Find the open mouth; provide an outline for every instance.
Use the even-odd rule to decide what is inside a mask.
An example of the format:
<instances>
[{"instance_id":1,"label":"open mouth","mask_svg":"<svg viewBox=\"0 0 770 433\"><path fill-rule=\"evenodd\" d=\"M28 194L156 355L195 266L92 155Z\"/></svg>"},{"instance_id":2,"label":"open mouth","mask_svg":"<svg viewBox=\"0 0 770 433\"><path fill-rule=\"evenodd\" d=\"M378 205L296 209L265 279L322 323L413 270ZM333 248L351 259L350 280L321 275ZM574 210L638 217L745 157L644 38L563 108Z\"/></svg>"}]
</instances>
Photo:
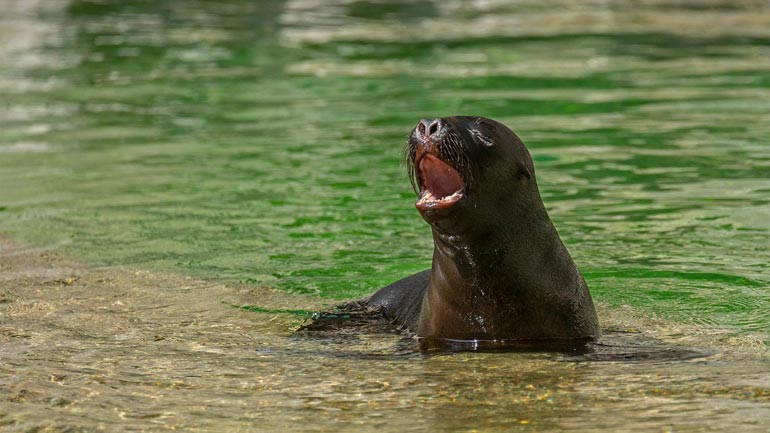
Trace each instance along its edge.
<instances>
[{"instance_id":1,"label":"open mouth","mask_svg":"<svg viewBox=\"0 0 770 433\"><path fill-rule=\"evenodd\" d=\"M460 174L457 170L432 154L426 154L417 162L417 169L420 188L420 196L416 204L417 208L421 210L434 209L444 209L449 207L460 200L463 196L464 183Z\"/></svg>"}]
</instances>

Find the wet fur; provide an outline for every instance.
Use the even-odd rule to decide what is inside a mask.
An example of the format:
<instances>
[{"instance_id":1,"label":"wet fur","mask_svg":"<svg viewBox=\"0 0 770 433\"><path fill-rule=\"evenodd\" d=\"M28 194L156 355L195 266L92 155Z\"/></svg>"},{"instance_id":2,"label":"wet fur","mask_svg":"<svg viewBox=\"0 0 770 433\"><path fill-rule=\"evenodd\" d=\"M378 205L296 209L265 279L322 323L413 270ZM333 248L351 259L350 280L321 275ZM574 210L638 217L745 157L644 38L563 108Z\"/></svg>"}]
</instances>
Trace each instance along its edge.
<instances>
[{"instance_id":1,"label":"wet fur","mask_svg":"<svg viewBox=\"0 0 770 433\"><path fill-rule=\"evenodd\" d=\"M434 242L433 268L405 278L383 288L365 301L371 308L377 308L398 327L428 339L539 341L587 340L599 338L600 332L593 303L584 280L556 232L539 195L532 160L525 146L510 129L492 119L459 116L440 119L446 127L433 144L441 159L459 171L464 183L465 200L444 213L423 212L423 217L432 227ZM415 191L420 194L420 184L414 161L419 146L429 145L417 139L414 130L405 147L407 170Z\"/></svg>"}]
</instances>

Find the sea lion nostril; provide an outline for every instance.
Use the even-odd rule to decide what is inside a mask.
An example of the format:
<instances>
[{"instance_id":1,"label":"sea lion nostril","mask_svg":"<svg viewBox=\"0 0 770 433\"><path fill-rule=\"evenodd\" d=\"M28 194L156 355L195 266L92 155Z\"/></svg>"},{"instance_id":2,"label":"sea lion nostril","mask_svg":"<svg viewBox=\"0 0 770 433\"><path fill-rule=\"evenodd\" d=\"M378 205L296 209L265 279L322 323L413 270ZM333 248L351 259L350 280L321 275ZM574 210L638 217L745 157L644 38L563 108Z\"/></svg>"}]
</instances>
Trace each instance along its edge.
<instances>
[{"instance_id":1,"label":"sea lion nostril","mask_svg":"<svg viewBox=\"0 0 770 433\"><path fill-rule=\"evenodd\" d=\"M431 138L441 132L442 128L442 123L440 119L421 119L416 128L416 136L421 139L425 140L426 139Z\"/></svg>"},{"instance_id":2,"label":"sea lion nostril","mask_svg":"<svg viewBox=\"0 0 770 433\"><path fill-rule=\"evenodd\" d=\"M426 130L425 122L424 121L420 121L418 125L418 131L419 135L424 136L425 136Z\"/></svg>"},{"instance_id":3,"label":"sea lion nostril","mask_svg":"<svg viewBox=\"0 0 770 433\"><path fill-rule=\"evenodd\" d=\"M437 133L440 129L440 120L436 120L430 124L428 131L428 136L431 136Z\"/></svg>"}]
</instances>

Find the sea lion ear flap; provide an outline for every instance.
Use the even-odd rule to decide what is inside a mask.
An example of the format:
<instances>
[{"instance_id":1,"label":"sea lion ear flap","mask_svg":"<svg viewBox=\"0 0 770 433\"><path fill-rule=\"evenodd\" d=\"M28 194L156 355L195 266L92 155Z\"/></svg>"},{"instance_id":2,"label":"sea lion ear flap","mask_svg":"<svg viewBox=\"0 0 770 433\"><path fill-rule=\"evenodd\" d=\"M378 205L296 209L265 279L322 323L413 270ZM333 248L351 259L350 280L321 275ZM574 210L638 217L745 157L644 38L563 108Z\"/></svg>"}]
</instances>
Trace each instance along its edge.
<instances>
[{"instance_id":1,"label":"sea lion ear flap","mask_svg":"<svg viewBox=\"0 0 770 433\"><path fill-rule=\"evenodd\" d=\"M531 179L532 175L530 170L522 161L518 160L517 160L516 164L517 168L517 174L519 178L522 178Z\"/></svg>"}]
</instances>

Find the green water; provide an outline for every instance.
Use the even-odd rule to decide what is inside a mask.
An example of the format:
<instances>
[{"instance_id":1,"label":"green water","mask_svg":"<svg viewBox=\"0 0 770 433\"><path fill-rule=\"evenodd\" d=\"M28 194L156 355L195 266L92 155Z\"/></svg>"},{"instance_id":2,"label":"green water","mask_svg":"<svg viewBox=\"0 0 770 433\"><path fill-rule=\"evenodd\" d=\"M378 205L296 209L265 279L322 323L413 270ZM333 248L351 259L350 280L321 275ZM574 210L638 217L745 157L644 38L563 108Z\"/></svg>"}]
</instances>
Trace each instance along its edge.
<instances>
[{"instance_id":1,"label":"green water","mask_svg":"<svg viewBox=\"0 0 770 433\"><path fill-rule=\"evenodd\" d=\"M164 1L0 0L0 431L388 432L392 431L767 432L770 403L770 4L754 0L361 1L357 0ZM531 149L543 198L559 231L592 290L605 336L585 358L553 353L420 353L414 341L379 332L300 334L293 332L306 315L338 300L363 296L394 280L429 266L432 246L428 227L417 213L401 155L406 135L420 118L453 114L487 115L511 126Z\"/></svg>"},{"instance_id":2,"label":"green water","mask_svg":"<svg viewBox=\"0 0 770 433\"><path fill-rule=\"evenodd\" d=\"M429 266L432 245L428 229L413 207L414 197L400 159L405 137L419 118L463 113L491 117L513 127L532 151L543 198L560 233L583 272L596 300L611 305L631 305L671 319L770 335L770 8L758 2L654 2L644 5L560 2L493 2L241 1L75 2L6 2L0 18L0 147L0 232L30 244L52 247L88 263L164 270L339 299L363 296L389 282Z\"/></svg>"}]
</instances>

